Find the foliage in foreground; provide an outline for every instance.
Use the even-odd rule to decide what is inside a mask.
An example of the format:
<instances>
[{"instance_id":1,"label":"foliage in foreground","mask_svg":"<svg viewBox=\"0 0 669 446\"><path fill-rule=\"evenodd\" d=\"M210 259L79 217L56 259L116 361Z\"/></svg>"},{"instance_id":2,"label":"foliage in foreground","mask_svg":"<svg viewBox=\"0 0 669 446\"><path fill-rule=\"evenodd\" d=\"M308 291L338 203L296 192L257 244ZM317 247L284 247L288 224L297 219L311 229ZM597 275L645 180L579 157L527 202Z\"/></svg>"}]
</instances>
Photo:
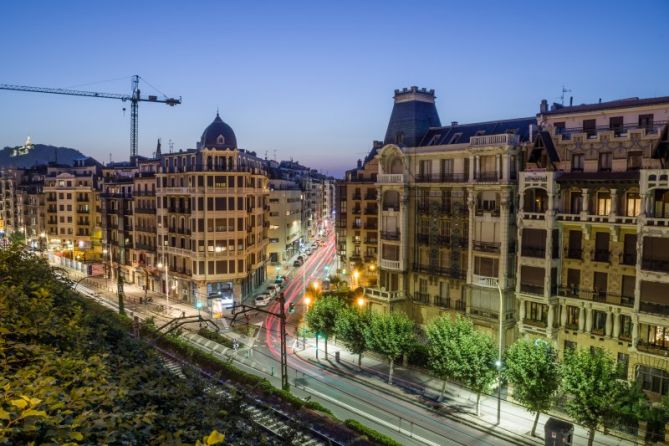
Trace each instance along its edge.
<instances>
[{"instance_id":1,"label":"foliage in foreground","mask_svg":"<svg viewBox=\"0 0 669 446\"><path fill-rule=\"evenodd\" d=\"M45 261L13 248L0 251L0 444L162 444L171 445L213 442L218 438L212 431L223 432L227 443L252 444L264 434L254 431L237 409L222 397L204 391L204 383L195 376L189 376L187 380L177 378L164 368L153 352L128 336L127 332L129 321L118 317L110 318L110 312L71 293L67 285L58 281Z\"/></svg>"},{"instance_id":2,"label":"foliage in foreground","mask_svg":"<svg viewBox=\"0 0 669 446\"><path fill-rule=\"evenodd\" d=\"M368 439L376 444L383 446L402 446L402 444L389 437L374 430L355 420L351 419L345 420L345 424L352 429L364 435Z\"/></svg>"}]
</instances>

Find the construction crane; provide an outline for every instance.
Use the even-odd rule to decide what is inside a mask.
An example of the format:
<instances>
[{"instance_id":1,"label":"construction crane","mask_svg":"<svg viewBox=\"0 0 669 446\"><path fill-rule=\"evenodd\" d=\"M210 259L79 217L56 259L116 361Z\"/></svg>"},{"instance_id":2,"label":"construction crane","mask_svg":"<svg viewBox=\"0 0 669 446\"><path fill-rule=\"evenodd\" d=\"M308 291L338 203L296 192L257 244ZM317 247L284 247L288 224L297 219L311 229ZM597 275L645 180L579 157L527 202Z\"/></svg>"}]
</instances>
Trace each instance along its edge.
<instances>
[{"instance_id":1,"label":"construction crane","mask_svg":"<svg viewBox=\"0 0 669 446\"><path fill-rule=\"evenodd\" d=\"M130 156L131 162L138 154L138 110L139 102L145 102L164 103L170 106L180 105L183 100L174 98L167 98L161 99L154 95L142 97L140 93L139 84L140 77L137 74L132 77L132 92L129 94L119 94L65 89L36 87L5 84L0 84L0 90L7 90L54 94L100 98L117 99L124 102L129 101L131 105Z\"/></svg>"}]
</instances>

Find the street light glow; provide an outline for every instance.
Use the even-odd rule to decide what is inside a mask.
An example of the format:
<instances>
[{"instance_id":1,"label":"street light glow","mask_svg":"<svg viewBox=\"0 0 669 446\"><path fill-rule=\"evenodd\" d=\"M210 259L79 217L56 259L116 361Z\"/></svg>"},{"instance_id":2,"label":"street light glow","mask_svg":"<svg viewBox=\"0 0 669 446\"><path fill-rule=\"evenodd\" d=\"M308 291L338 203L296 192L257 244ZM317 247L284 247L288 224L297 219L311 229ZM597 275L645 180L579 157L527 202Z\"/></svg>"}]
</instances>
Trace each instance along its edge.
<instances>
[{"instance_id":1,"label":"street light glow","mask_svg":"<svg viewBox=\"0 0 669 446\"><path fill-rule=\"evenodd\" d=\"M358 297L357 301L357 305L361 307L363 307L365 304L365 299L362 297Z\"/></svg>"},{"instance_id":2,"label":"street light glow","mask_svg":"<svg viewBox=\"0 0 669 446\"><path fill-rule=\"evenodd\" d=\"M305 295L304 300L305 305L309 306L311 302L311 300L310 296L306 296Z\"/></svg>"}]
</instances>

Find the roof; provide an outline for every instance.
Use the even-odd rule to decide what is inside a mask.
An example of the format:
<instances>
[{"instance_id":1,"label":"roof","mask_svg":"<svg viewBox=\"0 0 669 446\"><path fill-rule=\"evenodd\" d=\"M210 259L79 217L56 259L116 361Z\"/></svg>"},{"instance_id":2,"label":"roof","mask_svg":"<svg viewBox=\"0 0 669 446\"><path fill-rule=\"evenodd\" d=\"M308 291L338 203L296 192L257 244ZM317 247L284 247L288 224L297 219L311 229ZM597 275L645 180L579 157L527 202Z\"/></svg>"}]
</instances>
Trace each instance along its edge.
<instances>
[{"instance_id":1,"label":"roof","mask_svg":"<svg viewBox=\"0 0 669 446\"><path fill-rule=\"evenodd\" d=\"M583 104L571 106L561 106L555 103L552 110L543 113L539 113L538 115L557 115L595 111L609 109L636 107L640 106L662 104L666 103L669 104L669 96L661 96L663 97L645 98L641 99L637 97L616 100L589 104Z\"/></svg>"},{"instance_id":2,"label":"roof","mask_svg":"<svg viewBox=\"0 0 669 446\"><path fill-rule=\"evenodd\" d=\"M537 123L535 117L521 118L465 124L452 123L448 126L430 128L417 146L443 145L469 143L470 137L475 136L490 135L507 133L511 133L520 135L520 141L525 142L529 140L529 126Z\"/></svg>"},{"instance_id":3,"label":"roof","mask_svg":"<svg viewBox=\"0 0 669 446\"><path fill-rule=\"evenodd\" d=\"M550 133L546 131L541 131L535 136L533 143L534 147L533 147L528 160L530 162L536 162L539 158L542 149L546 151L549 159L553 163L559 162L559 157L557 152L554 146Z\"/></svg>"},{"instance_id":4,"label":"roof","mask_svg":"<svg viewBox=\"0 0 669 446\"><path fill-rule=\"evenodd\" d=\"M437 110L434 101L430 102L414 99L398 102L396 98L388 125L384 140L384 144L396 144L411 147L416 146L430 127L440 126L441 124ZM401 140L397 139L401 133Z\"/></svg>"},{"instance_id":5,"label":"roof","mask_svg":"<svg viewBox=\"0 0 669 446\"><path fill-rule=\"evenodd\" d=\"M560 183L582 181L603 181L607 182L612 181L631 181L638 182L640 177L639 171L611 172L604 172L598 171L596 172L568 172L557 177L557 182Z\"/></svg>"},{"instance_id":6,"label":"roof","mask_svg":"<svg viewBox=\"0 0 669 446\"><path fill-rule=\"evenodd\" d=\"M237 148L237 143L235 134L231 127L222 120L217 111L217 114L214 120L203 132L200 143L200 148L233 149Z\"/></svg>"}]
</instances>

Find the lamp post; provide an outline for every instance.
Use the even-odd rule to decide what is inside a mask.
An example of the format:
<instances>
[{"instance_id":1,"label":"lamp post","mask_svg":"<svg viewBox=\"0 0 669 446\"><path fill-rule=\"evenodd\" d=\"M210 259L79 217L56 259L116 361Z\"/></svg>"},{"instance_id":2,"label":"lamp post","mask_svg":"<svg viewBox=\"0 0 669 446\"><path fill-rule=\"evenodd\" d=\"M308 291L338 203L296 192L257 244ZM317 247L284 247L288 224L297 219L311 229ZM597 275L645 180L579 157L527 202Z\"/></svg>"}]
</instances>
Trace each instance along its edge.
<instances>
[{"instance_id":1,"label":"lamp post","mask_svg":"<svg viewBox=\"0 0 669 446\"><path fill-rule=\"evenodd\" d=\"M360 273L358 270L354 270L352 274L352 279L353 277L354 282L353 286L357 288L360 275Z\"/></svg>"},{"instance_id":2,"label":"lamp post","mask_svg":"<svg viewBox=\"0 0 669 446\"><path fill-rule=\"evenodd\" d=\"M103 261L105 265L105 271L106 287L108 290L109 286L109 276L111 272L111 265L107 265L107 257L108 251L105 247L102 251L103 257Z\"/></svg>"},{"instance_id":3,"label":"lamp post","mask_svg":"<svg viewBox=\"0 0 669 446\"><path fill-rule=\"evenodd\" d=\"M305 296L304 298L305 310L305 317L306 319L306 314L309 310L309 306L311 303L311 297L309 296ZM303 337L303 345L305 350L306 348L306 320L305 322L305 326L304 326L302 331Z\"/></svg>"}]
</instances>

